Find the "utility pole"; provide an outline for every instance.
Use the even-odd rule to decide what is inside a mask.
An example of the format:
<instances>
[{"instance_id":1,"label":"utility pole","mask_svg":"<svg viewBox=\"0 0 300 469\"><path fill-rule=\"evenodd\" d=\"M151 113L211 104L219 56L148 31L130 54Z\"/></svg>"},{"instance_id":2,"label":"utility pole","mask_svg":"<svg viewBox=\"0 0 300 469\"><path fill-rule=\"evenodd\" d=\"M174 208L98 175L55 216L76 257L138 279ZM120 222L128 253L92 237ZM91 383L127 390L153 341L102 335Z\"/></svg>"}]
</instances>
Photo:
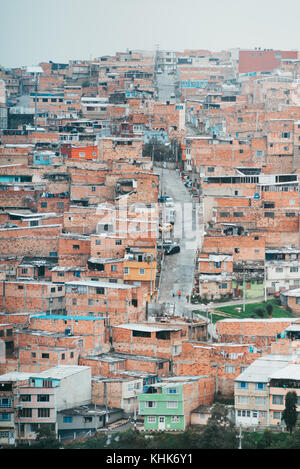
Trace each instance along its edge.
<instances>
[{"instance_id":1,"label":"utility pole","mask_svg":"<svg viewBox=\"0 0 300 469\"><path fill-rule=\"evenodd\" d=\"M38 79L38 75L36 72L35 77L35 134L37 131L37 95Z\"/></svg>"},{"instance_id":2,"label":"utility pole","mask_svg":"<svg viewBox=\"0 0 300 469\"><path fill-rule=\"evenodd\" d=\"M266 303L267 299L267 294L266 279L266 267L265 258L264 260L264 300Z\"/></svg>"},{"instance_id":3,"label":"utility pole","mask_svg":"<svg viewBox=\"0 0 300 469\"><path fill-rule=\"evenodd\" d=\"M134 390L134 430L136 430L136 396L137 398L136 394L136 390Z\"/></svg>"},{"instance_id":4,"label":"utility pole","mask_svg":"<svg viewBox=\"0 0 300 469\"><path fill-rule=\"evenodd\" d=\"M245 278L244 263L242 263L243 269L243 312L245 312Z\"/></svg>"},{"instance_id":5,"label":"utility pole","mask_svg":"<svg viewBox=\"0 0 300 469\"><path fill-rule=\"evenodd\" d=\"M242 437L241 425L239 429L239 434L235 437L239 440L239 444L238 449L242 449L242 441L243 435Z\"/></svg>"}]
</instances>

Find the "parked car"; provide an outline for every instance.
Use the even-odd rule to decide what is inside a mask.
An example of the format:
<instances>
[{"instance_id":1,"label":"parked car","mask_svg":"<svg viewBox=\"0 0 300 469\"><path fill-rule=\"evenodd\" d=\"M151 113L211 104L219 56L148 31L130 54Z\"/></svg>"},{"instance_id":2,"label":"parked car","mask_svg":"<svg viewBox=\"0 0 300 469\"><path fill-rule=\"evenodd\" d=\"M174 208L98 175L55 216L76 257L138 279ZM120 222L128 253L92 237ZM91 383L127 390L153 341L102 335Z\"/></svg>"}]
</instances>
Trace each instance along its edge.
<instances>
[{"instance_id":1,"label":"parked car","mask_svg":"<svg viewBox=\"0 0 300 469\"><path fill-rule=\"evenodd\" d=\"M161 242L157 242L157 248L159 249L163 248L164 249L172 245L174 245L174 241L170 239L171 240L165 240Z\"/></svg>"},{"instance_id":2,"label":"parked car","mask_svg":"<svg viewBox=\"0 0 300 469\"><path fill-rule=\"evenodd\" d=\"M166 195L164 195L159 197L158 198L158 202L164 203L165 202L173 202L173 200L170 196Z\"/></svg>"},{"instance_id":3,"label":"parked car","mask_svg":"<svg viewBox=\"0 0 300 469\"><path fill-rule=\"evenodd\" d=\"M169 255L174 254L180 252L180 246L175 244L175 245L168 246L165 250L165 255Z\"/></svg>"}]
</instances>

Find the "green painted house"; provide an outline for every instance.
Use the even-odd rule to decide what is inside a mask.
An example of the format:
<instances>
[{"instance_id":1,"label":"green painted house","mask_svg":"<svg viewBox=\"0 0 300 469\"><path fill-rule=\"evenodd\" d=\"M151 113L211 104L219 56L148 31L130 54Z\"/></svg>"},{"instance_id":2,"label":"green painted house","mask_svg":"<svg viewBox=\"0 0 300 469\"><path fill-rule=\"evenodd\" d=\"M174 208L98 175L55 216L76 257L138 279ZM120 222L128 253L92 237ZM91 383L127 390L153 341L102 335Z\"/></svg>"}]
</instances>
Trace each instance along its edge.
<instances>
[{"instance_id":1,"label":"green painted house","mask_svg":"<svg viewBox=\"0 0 300 469\"><path fill-rule=\"evenodd\" d=\"M184 376L182 377L166 378L155 384L149 387L147 393L140 394L138 397L139 403L139 415L143 417L144 421L144 431L184 431L189 424L191 411L196 408L200 400L199 389L199 380L205 378L198 376Z\"/></svg>"}]
</instances>

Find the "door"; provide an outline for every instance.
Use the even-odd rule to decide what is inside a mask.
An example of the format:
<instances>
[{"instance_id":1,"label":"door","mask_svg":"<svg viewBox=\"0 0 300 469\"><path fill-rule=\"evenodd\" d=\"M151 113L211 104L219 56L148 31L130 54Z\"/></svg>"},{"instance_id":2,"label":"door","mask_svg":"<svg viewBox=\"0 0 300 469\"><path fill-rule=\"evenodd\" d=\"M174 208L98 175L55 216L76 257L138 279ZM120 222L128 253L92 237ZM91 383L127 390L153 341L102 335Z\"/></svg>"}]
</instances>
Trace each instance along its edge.
<instances>
[{"instance_id":1,"label":"door","mask_svg":"<svg viewBox=\"0 0 300 469\"><path fill-rule=\"evenodd\" d=\"M159 416L158 421L158 430L163 431L165 430L165 416Z\"/></svg>"}]
</instances>

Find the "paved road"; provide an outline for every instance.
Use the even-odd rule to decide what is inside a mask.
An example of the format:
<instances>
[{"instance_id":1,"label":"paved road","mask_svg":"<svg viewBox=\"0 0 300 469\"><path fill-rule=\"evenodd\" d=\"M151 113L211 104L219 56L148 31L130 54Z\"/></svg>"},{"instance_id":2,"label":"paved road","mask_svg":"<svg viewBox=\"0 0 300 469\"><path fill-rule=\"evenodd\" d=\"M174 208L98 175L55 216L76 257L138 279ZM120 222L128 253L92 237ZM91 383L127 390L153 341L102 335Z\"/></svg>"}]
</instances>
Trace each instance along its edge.
<instances>
[{"instance_id":1,"label":"paved road","mask_svg":"<svg viewBox=\"0 0 300 469\"><path fill-rule=\"evenodd\" d=\"M155 172L161 175L162 192L173 198L176 211L176 216L173 233L171 237L180 244L181 252L169 256L165 256L161 276L160 286L158 298L158 303L168 302L175 303L175 315L182 315L187 304L186 295L191 295L194 282L194 272L196 249L202 239L198 236L202 231L198 215L198 208L181 180L180 176L176 170L171 170L155 168ZM176 293L181 290L181 296L180 299ZM172 295L172 289L176 292L175 298ZM169 234L164 234L164 238L170 238Z\"/></svg>"},{"instance_id":2,"label":"paved road","mask_svg":"<svg viewBox=\"0 0 300 469\"><path fill-rule=\"evenodd\" d=\"M176 101L170 97L175 95L175 75L168 75L168 73L161 73L163 74L158 74L156 75L157 85L158 96L157 101L165 103L167 101L171 101L175 102Z\"/></svg>"}]
</instances>

